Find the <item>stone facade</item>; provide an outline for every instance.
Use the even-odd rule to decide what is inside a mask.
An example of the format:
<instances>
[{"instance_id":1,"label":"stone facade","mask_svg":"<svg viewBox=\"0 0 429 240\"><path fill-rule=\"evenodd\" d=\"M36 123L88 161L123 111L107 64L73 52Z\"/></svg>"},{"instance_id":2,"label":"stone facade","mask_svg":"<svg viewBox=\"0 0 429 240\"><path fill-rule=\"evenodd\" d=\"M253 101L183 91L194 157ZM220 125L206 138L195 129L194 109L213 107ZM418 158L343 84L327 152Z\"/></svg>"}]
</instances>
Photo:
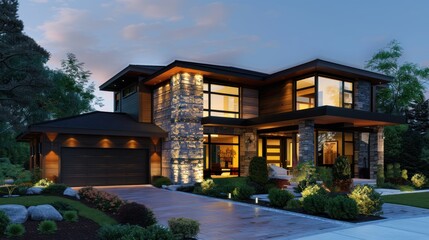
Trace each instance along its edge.
<instances>
[{"instance_id":1,"label":"stone facade","mask_svg":"<svg viewBox=\"0 0 429 240\"><path fill-rule=\"evenodd\" d=\"M314 126L314 121L312 120L304 120L299 123L299 132L298 132L300 136L299 139L299 161L302 162L307 162L314 163L315 150L314 137L315 139Z\"/></svg>"},{"instance_id":2,"label":"stone facade","mask_svg":"<svg viewBox=\"0 0 429 240\"><path fill-rule=\"evenodd\" d=\"M355 164L353 169L351 170L354 170L354 176L357 177L364 177L360 174L359 170L369 168L368 164L369 150L369 133L365 132L355 132L354 137L354 156Z\"/></svg>"},{"instance_id":3,"label":"stone facade","mask_svg":"<svg viewBox=\"0 0 429 240\"><path fill-rule=\"evenodd\" d=\"M367 111L371 111L371 83L366 81L356 81L354 84L354 109L359 110Z\"/></svg>"},{"instance_id":4,"label":"stone facade","mask_svg":"<svg viewBox=\"0 0 429 240\"><path fill-rule=\"evenodd\" d=\"M168 132L168 137L163 141L162 160L162 174L171 178L173 182L183 184L202 181L203 177L203 128L201 123L201 119L203 115L203 77L200 75L193 75L186 73L181 73L173 76L169 83L159 88L154 91L154 123Z\"/></svg>"},{"instance_id":5,"label":"stone facade","mask_svg":"<svg viewBox=\"0 0 429 240\"><path fill-rule=\"evenodd\" d=\"M371 132L369 136L370 140L370 178L372 179L376 179L377 173L377 165L384 165L384 132L384 127L376 127L376 132L372 133Z\"/></svg>"}]
</instances>

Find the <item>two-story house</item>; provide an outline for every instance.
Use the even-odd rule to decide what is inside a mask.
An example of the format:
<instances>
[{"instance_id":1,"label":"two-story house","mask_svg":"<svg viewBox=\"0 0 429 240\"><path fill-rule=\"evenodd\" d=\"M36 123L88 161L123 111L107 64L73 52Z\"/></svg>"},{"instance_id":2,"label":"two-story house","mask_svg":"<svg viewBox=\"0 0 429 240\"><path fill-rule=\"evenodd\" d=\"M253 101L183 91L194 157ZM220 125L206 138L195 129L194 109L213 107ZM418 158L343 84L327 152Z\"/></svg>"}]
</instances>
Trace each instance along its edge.
<instances>
[{"instance_id":1,"label":"two-story house","mask_svg":"<svg viewBox=\"0 0 429 240\"><path fill-rule=\"evenodd\" d=\"M383 163L383 126L405 122L401 117L376 112L376 90L392 80L388 76L317 59L310 62L270 74L232 67L181 61L175 61L165 66L130 65L101 85L100 89L114 93L114 113L96 112L31 125L18 139L31 142L31 167L42 167L44 176L53 178L70 185L99 185L148 183L151 176L160 175L167 176L177 183L200 182L204 177L225 176L244 176L248 174L248 166L253 155L266 157L268 164L273 164L286 168L292 168L302 161L314 162L318 166L331 166L339 155L348 157L355 177L375 178L376 166Z\"/></svg>"}]
</instances>

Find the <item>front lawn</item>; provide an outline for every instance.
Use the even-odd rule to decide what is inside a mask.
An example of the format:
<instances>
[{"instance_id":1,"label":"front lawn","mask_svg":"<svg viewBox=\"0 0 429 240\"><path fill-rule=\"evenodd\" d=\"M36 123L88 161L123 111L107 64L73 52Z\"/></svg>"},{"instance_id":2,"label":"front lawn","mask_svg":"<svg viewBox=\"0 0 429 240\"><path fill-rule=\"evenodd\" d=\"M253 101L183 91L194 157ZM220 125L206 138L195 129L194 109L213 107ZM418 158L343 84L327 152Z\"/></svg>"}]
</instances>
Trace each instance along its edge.
<instances>
[{"instance_id":1,"label":"front lawn","mask_svg":"<svg viewBox=\"0 0 429 240\"><path fill-rule=\"evenodd\" d=\"M382 196L383 201L387 203L399 204L404 205L423 208L429 209L429 192L424 192L420 193L416 193L404 194L392 195Z\"/></svg>"},{"instance_id":2,"label":"front lawn","mask_svg":"<svg viewBox=\"0 0 429 240\"><path fill-rule=\"evenodd\" d=\"M229 177L225 178L213 178L214 183L216 183L218 185L230 185L237 186L241 184L246 184L246 177Z\"/></svg>"},{"instance_id":3,"label":"front lawn","mask_svg":"<svg viewBox=\"0 0 429 240\"><path fill-rule=\"evenodd\" d=\"M100 225L109 224L107 225L117 224L117 222L113 219L101 211L96 209L91 208L82 203L78 201L67 198L56 196L36 195L38 196L24 196L9 198L0 198L0 204L16 204L23 205L27 207L37 205L46 204L50 204L56 201L64 202L70 205L79 211L79 215L92 220Z\"/></svg>"}]
</instances>

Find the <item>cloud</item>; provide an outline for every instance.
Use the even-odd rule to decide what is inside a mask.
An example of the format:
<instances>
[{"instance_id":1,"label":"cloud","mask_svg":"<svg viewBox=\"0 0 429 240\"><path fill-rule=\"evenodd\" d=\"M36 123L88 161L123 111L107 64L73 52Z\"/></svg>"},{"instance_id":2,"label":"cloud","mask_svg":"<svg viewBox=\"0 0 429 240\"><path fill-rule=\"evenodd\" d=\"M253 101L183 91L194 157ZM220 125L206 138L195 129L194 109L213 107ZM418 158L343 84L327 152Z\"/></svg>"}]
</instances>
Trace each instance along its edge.
<instances>
[{"instance_id":1,"label":"cloud","mask_svg":"<svg viewBox=\"0 0 429 240\"><path fill-rule=\"evenodd\" d=\"M122 35L124 39L129 40L138 40L151 38L155 38L159 37L159 33L164 30L164 26L162 24L158 23L153 23L149 24L145 23L139 23L137 24L132 24L125 26L122 30Z\"/></svg>"},{"instance_id":2,"label":"cloud","mask_svg":"<svg viewBox=\"0 0 429 240\"><path fill-rule=\"evenodd\" d=\"M180 11L183 4L183 0L164 0L160 1L156 0L116 0L123 8L127 13L132 12L141 14L143 17L153 19L162 19L172 21L177 21L183 18Z\"/></svg>"},{"instance_id":3,"label":"cloud","mask_svg":"<svg viewBox=\"0 0 429 240\"><path fill-rule=\"evenodd\" d=\"M47 3L50 1L48 0L31 0L31 2L38 3Z\"/></svg>"},{"instance_id":4,"label":"cloud","mask_svg":"<svg viewBox=\"0 0 429 240\"><path fill-rule=\"evenodd\" d=\"M224 24L224 23L226 19L226 14L227 12L225 6L221 3L211 3L211 4L202 7L202 8L198 9L199 15L196 20L196 24L197 26L208 27L218 26Z\"/></svg>"}]
</instances>

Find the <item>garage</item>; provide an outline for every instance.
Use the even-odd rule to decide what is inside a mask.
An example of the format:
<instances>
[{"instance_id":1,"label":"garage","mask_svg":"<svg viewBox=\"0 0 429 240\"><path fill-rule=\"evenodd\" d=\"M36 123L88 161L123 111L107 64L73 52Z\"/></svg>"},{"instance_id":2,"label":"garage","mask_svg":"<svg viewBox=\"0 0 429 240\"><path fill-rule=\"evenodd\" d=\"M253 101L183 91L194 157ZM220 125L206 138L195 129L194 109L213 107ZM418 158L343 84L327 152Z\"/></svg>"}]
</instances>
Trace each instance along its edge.
<instances>
[{"instance_id":1,"label":"garage","mask_svg":"<svg viewBox=\"0 0 429 240\"><path fill-rule=\"evenodd\" d=\"M86 186L90 185L94 186L105 185L144 184L149 183L149 158L147 149L139 149L85 148L71 148L63 147L61 150L61 182L71 186Z\"/></svg>"}]
</instances>

